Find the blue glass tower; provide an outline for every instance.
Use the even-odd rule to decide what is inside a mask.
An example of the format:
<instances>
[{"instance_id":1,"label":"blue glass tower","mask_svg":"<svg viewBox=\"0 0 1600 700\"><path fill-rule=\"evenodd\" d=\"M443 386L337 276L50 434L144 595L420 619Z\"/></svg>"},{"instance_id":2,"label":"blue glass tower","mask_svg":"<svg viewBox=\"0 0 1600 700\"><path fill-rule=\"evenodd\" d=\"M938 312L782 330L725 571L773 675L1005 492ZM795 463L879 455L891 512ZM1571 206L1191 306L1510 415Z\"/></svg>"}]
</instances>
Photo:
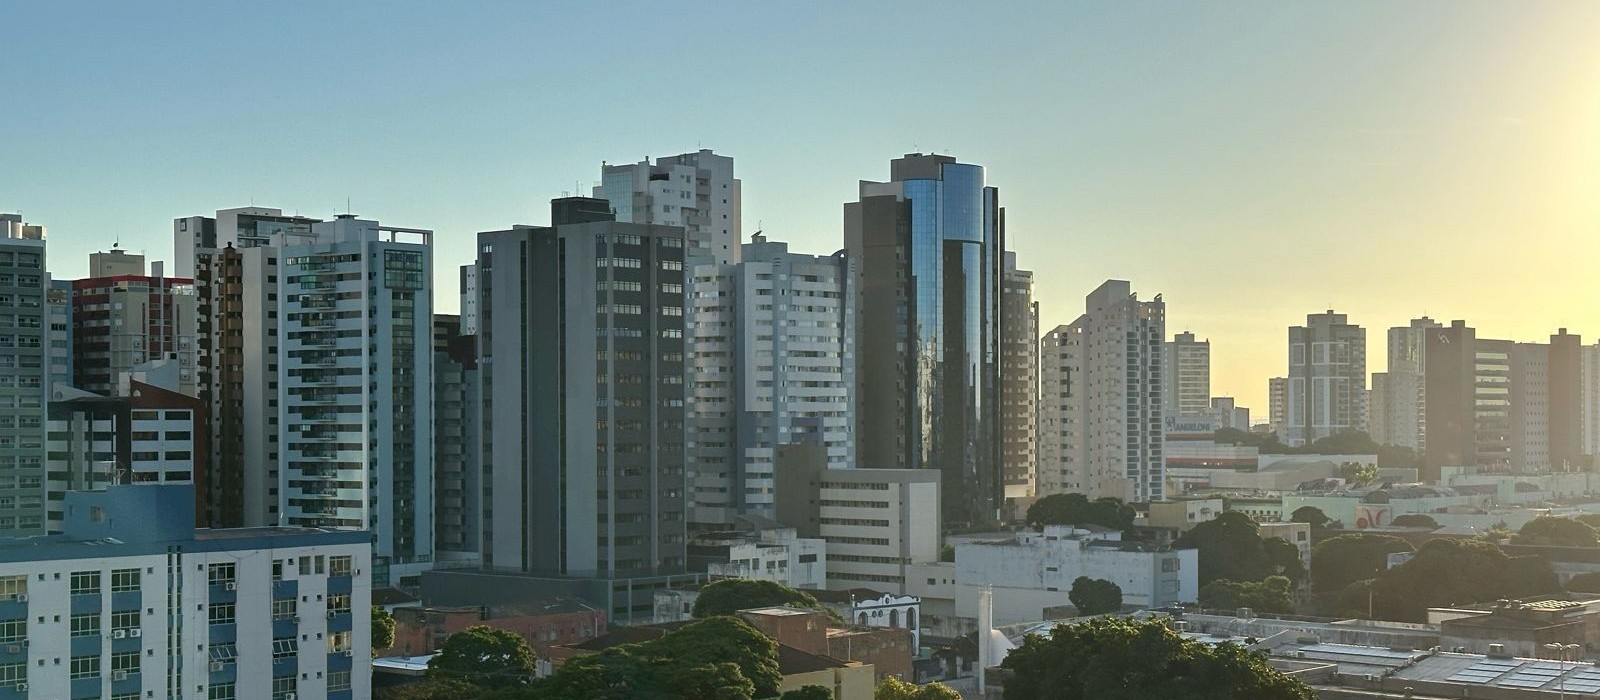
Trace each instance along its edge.
<instances>
[{"instance_id":1,"label":"blue glass tower","mask_svg":"<svg viewBox=\"0 0 1600 700\"><path fill-rule=\"evenodd\" d=\"M845 204L846 247L855 267L857 315L857 454L860 467L936 468L942 472L943 520L950 525L996 521L1003 494L1000 443L1000 286L1003 272L1004 224L996 188L986 186L984 169L946 156L910 154L891 162L890 182L861 182L859 201Z\"/></svg>"}]
</instances>

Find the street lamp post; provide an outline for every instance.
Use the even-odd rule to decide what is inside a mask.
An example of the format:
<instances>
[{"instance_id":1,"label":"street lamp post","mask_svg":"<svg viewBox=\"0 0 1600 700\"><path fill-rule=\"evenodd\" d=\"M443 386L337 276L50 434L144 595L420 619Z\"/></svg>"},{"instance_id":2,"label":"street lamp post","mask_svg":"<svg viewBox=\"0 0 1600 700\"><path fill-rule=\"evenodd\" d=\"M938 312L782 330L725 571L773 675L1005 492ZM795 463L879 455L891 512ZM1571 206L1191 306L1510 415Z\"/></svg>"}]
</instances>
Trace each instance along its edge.
<instances>
[{"instance_id":1,"label":"street lamp post","mask_svg":"<svg viewBox=\"0 0 1600 700\"><path fill-rule=\"evenodd\" d=\"M1558 663L1561 667L1561 673L1558 683L1558 694L1561 700L1565 700L1565 674L1570 670L1565 667L1569 654L1573 662L1577 661L1578 653L1583 647L1578 644L1547 643L1542 646L1556 655Z\"/></svg>"}]
</instances>

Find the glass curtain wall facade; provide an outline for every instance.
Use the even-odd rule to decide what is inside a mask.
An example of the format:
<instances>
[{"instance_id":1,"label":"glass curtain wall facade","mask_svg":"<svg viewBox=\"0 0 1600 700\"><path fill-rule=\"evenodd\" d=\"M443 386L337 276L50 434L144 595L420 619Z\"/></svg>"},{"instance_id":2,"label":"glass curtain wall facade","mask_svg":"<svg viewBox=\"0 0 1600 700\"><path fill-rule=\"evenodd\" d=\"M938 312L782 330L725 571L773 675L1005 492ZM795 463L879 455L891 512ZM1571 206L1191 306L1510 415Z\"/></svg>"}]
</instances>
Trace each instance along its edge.
<instances>
[{"instance_id":1,"label":"glass curtain wall facade","mask_svg":"<svg viewBox=\"0 0 1600 700\"><path fill-rule=\"evenodd\" d=\"M911 154L893 161L891 183L862 182L860 201L846 205L846 243L860 279L870 286L856 285L861 316L857 349L870 368L894 368L888 377L866 368L858 375L862 400L857 452L865 467L939 468L944 478L943 516L951 524L994 521L1003 492L998 431L1000 421L998 356L1000 283L1003 261L1003 212L998 205L998 189L986 186L984 169L946 156ZM892 295L882 285L891 279L894 287Z\"/></svg>"}]
</instances>

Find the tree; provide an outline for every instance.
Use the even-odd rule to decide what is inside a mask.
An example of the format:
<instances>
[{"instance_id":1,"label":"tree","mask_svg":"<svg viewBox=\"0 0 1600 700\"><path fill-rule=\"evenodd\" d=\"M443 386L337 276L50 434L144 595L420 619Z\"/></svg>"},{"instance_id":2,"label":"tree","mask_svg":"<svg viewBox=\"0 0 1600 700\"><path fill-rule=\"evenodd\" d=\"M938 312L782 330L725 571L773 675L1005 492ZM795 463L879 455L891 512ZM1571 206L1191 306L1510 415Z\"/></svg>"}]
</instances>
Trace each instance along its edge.
<instances>
[{"instance_id":1,"label":"tree","mask_svg":"<svg viewBox=\"0 0 1600 700\"><path fill-rule=\"evenodd\" d=\"M879 683L874 692L873 700L961 700L962 696L958 692L946 685L937 682L921 685L890 677Z\"/></svg>"},{"instance_id":2,"label":"tree","mask_svg":"<svg viewBox=\"0 0 1600 700\"><path fill-rule=\"evenodd\" d=\"M463 698L474 697L483 693L482 689L465 681L453 679L426 679L422 681L374 689L373 696L375 700L459 700Z\"/></svg>"},{"instance_id":3,"label":"tree","mask_svg":"<svg viewBox=\"0 0 1600 700\"><path fill-rule=\"evenodd\" d=\"M428 662L428 674L430 678L463 680L481 687L492 688L512 686L524 683L534 675L536 658L526 640L514 632L482 626L473 626L449 636L440 651Z\"/></svg>"},{"instance_id":4,"label":"tree","mask_svg":"<svg viewBox=\"0 0 1600 700\"><path fill-rule=\"evenodd\" d=\"M1358 485L1364 485L1376 480L1378 473L1377 465L1357 462L1344 462L1339 465L1340 476L1349 484Z\"/></svg>"},{"instance_id":5,"label":"tree","mask_svg":"<svg viewBox=\"0 0 1600 700\"><path fill-rule=\"evenodd\" d=\"M832 690L824 686L816 685L806 685L798 689L789 691L785 693L781 696L780 700L833 700L833 694Z\"/></svg>"},{"instance_id":6,"label":"tree","mask_svg":"<svg viewBox=\"0 0 1600 700\"><path fill-rule=\"evenodd\" d=\"M1119 586L1113 582L1101 579L1092 579L1086 576L1079 576L1074 581L1069 592L1069 600L1081 615L1095 615L1120 611L1122 605L1123 595Z\"/></svg>"},{"instance_id":7,"label":"tree","mask_svg":"<svg viewBox=\"0 0 1600 700\"><path fill-rule=\"evenodd\" d=\"M1199 590L1199 602L1204 608L1225 609L1250 608L1258 612L1277 613L1293 613L1292 581L1285 576L1270 576L1259 582L1240 582L1224 580L1213 581Z\"/></svg>"},{"instance_id":8,"label":"tree","mask_svg":"<svg viewBox=\"0 0 1600 700\"><path fill-rule=\"evenodd\" d=\"M705 618L722 615L730 615L740 610L784 605L830 612L808 593L790 588L774 581L750 579L722 579L704 586L696 599L693 609L693 618Z\"/></svg>"},{"instance_id":9,"label":"tree","mask_svg":"<svg viewBox=\"0 0 1600 700\"><path fill-rule=\"evenodd\" d=\"M1573 517L1573 519L1593 527L1600 528L1600 513L1585 513Z\"/></svg>"},{"instance_id":10,"label":"tree","mask_svg":"<svg viewBox=\"0 0 1600 700\"><path fill-rule=\"evenodd\" d=\"M1321 509L1313 506L1303 506L1292 512L1290 522L1308 523L1313 531L1326 527L1331 520Z\"/></svg>"},{"instance_id":11,"label":"tree","mask_svg":"<svg viewBox=\"0 0 1600 700\"><path fill-rule=\"evenodd\" d=\"M1298 585L1304 578L1306 573L1305 566L1301 559L1300 549L1289 541L1279 537L1263 538L1263 548L1275 573L1286 577Z\"/></svg>"},{"instance_id":12,"label":"tree","mask_svg":"<svg viewBox=\"0 0 1600 700\"><path fill-rule=\"evenodd\" d=\"M1414 551L1412 545L1404 539L1387 535L1361 534L1339 535L1322 541L1313 546L1311 558L1311 570L1313 589L1320 592L1338 592L1356 581L1373 578L1387 568L1388 554Z\"/></svg>"},{"instance_id":13,"label":"tree","mask_svg":"<svg viewBox=\"0 0 1600 700\"><path fill-rule=\"evenodd\" d=\"M1423 527L1432 530L1440 527L1436 520L1429 515L1425 514L1406 514L1394 517L1391 523L1392 525L1398 527Z\"/></svg>"},{"instance_id":14,"label":"tree","mask_svg":"<svg viewBox=\"0 0 1600 700\"><path fill-rule=\"evenodd\" d=\"M1183 638L1162 620L1139 622L1116 618L1097 618L1080 624L1057 626L1048 637L1030 634L1020 647L1011 651L1001 666L1012 672L1005 685L1004 700L1144 700L1151 697L1166 700L1230 700L1243 697L1255 700L1314 700L1310 687L1271 668L1263 654L1248 651L1236 643L1208 644Z\"/></svg>"},{"instance_id":15,"label":"tree","mask_svg":"<svg viewBox=\"0 0 1600 700\"><path fill-rule=\"evenodd\" d=\"M378 606L371 606L371 650L374 656L381 650L390 648L395 645L396 623L390 612Z\"/></svg>"},{"instance_id":16,"label":"tree","mask_svg":"<svg viewBox=\"0 0 1600 700\"><path fill-rule=\"evenodd\" d=\"M1257 581L1274 572L1259 534L1259 526L1245 514L1228 510L1214 519L1197 524L1175 542L1173 547L1198 549L1199 567L1198 578L1201 586L1219 579L1238 581Z\"/></svg>"},{"instance_id":17,"label":"tree","mask_svg":"<svg viewBox=\"0 0 1600 700\"><path fill-rule=\"evenodd\" d=\"M1511 539L1512 544L1578 547L1594 547L1598 545L1595 528L1571 518L1543 516L1528 522Z\"/></svg>"},{"instance_id":18,"label":"tree","mask_svg":"<svg viewBox=\"0 0 1600 700\"><path fill-rule=\"evenodd\" d=\"M1035 527L1046 525L1096 525L1119 530L1127 530L1132 526L1136 513L1134 509L1120 499L1112 497L1104 497L1091 501L1083 494L1075 493L1049 495L1037 500L1029 507L1025 517L1028 524Z\"/></svg>"},{"instance_id":19,"label":"tree","mask_svg":"<svg viewBox=\"0 0 1600 700\"><path fill-rule=\"evenodd\" d=\"M574 657L549 677L535 682L525 700L565 700L573 697L588 700L679 700L686 698L713 700L746 700L775 697L782 678L777 661L777 645L769 637L735 617L723 616L693 622L652 641L609 648L599 653Z\"/></svg>"},{"instance_id":20,"label":"tree","mask_svg":"<svg viewBox=\"0 0 1600 700\"><path fill-rule=\"evenodd\" d=\"M1589 572L1576 575L1568 581L1565 589L1569 591L1589 593L1600 593L1600 573Z\"/></svg>"},{"instance_id":21,"label":"tree","mask_svg":"<svg viewBox=\"0 0 1600 700\"><path fill-rule=\"evenodd\" d=\"M1510 558L1493 543L1477 540L1434 539L1426 543L1405 563L1382 572L1367 585L1372 611L1380 619L1408 622L1426 622L1428 608L1476 603L1506 598L1524 598L1561 591L1557 577L1546 562L1536 556ZM1342 599L1348 610L1366 611L1365 601L1354 597L1364 591L1348 589ZM1350 587L1364 585L1358 581Z\"/></svg>"},{"instance_id":22,"label":"tree","mask_svg":"<svg viewBox=\"0 0 1600 700\"><path fill-rule=\"evenodd\" d=\"M955 562L956 552L954 545L946 544L941 547L939 558L940 562Z\"/></svg>"}]
</instances>

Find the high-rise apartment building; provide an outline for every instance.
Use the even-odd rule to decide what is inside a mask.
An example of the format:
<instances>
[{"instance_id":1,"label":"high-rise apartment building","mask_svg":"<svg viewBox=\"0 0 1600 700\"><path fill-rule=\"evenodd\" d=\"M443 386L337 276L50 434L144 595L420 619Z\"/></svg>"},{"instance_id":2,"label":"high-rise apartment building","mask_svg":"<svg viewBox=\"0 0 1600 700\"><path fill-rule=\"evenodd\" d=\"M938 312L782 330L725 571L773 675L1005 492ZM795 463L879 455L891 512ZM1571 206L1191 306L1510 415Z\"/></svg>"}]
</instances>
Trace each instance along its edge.
<instances>
[{"instance_id":1,"label":"high-rise apartment building","mask_svg":"<svg viewBox=\"0 0 1600 700\"><path fill-rule=\"evenodd\" d=\"M1038 438L1040 359L1038 304L1033 298L1033 272L1016 268L1015 253L1006 251L1001 304L1001 367L1002 383L1001 450L1004 497L1008 499L1027 498L1035 494L1034 476L1038 459Z\"/></svg>"},{"instance_id":2,"label":"high-rise apartment building","mask_svg":"<svg viewBox=\"0 0 1600 700\"><path fill-rule=\"evenodd\" d=\"M947 524L991 522L998 518L1004 487L1001 450L1000 305L1004 242L1004 213L998 204L998 189L985 184L984 168L945 156L915 153L892 161L889 182L860 182L858 201L845 204L845 247L852 262L857 310L857 460L862 467L931 468L941 471L944 520Z\"/></svg>"},{"instance_id":3,"label":"high-rise apartment building","mask_svg":"<svg viewBox=\"0 0 1600 700\"><path fill-rule=\"evenodd\" d=\"M477 335L478 319L477 267L474 263L460 266L459 293L459 302L460 318L459 331L461 335L472 336Z\"/></svg>"},{"instance_id":4,"label":"high-rise apartment building","mask_svg":"<svg viewBox=\"0 0 1600 700\"><path fill-rule=\"evenodd\" d=\"M1186 331L1173 336L1172 340L1164 343L1164 355L1163 370L1165 413L1170 416L1183 418L1204 416L1210 413L1211 392L1210 383L1210 348L1208 340L1197 340L1192 332Z\"/></svg>"},{"instance_id":5,"label":"high-rise apartment building","mask_svg":"<svg viewBox=\"0 0 1600 700\"><path fill-rule=\"evenodd\" d=\"M1579 388L1580 402L1580 414L1581 454L1589 456L1600 455L1600 342L1580 347L1580 368L1581 384Z\"/></svg>"},{"instance_id":6,"label":"high-rise apartment building","mask_svg":"<svg viewBox=\"0 0 1600 700\"><path fill-rule=\"evenodd\" d=\"M174 219L174 241L179 254L178 267L194 275L197 300L198 395L209 408L213 433L205 502L209 521L218 527L261 526L279 524L279 501L281 344L279 304L289 292L282 280L283 248L316 242L312 226L319 220L285 214L277 208L249 207L216 211L215 217L193 216Z\"/></svg>"},{"instance_id":7,"label":"high-rise apartment building","mask_svg":"<svg viewBox=\"0 0 1600 700\"><path fill-rule=\"evenodd\" d=\"M1377 443L1422 450L1425 439L1425 343L1428 331L1441 326L1428 316L1410 320L1409 326L1389 328L1387 338L1387 372L1374 374L1369 411L1369 432Z\"/></svg>"},{"instance_id":8,"label":"high-rise apartment building","mask_svg":"<svg viewBox=\"0 0 1600 700\"><path fill-rule=\"evenodd\" d=\"M0 536L41 534L45 531L44 482L46 471L45 423L47 394L52 367L48 341L51 316L47 301L49 280L46 271L46 228L24 223L19 214L0 214L0 498L14 505L0 512Z\"/></svg>"},{"instance_id":9,"label":"high-rise apartment building","mask_svg":"<svg viewBox=\"0 0 1600 700\"><path fill-rule=\"evenodd\" d=\"M1284 377L1269 378L1269 426L1281 439L1287 429L1288 397L1288 378Z\"/></svg>"},{"instance_id":10,"label":"high-rise apartment building","mask_svg":"<svg viewBox=\"0 0 1600 700\"><path fill-rule=\"evenodd\" d=\"M53 393L55 387L71 387L73 382L72 321L72 281L51 279L48 284L45 300L47 312L47 331L45 340L47 347L46 365L48 369L47 385Z\"/></svg>"},{"instance_id":11,"label":"high-rise apartment building","mask_svg":"<svg viewBox=\"0 0 1600 700\"><path fill-rule=\"evenodd\" d=\"M433 385L431 231L382 225L347 214L311 225L316 241L285 246L279 250L282 287L278 300L280 362L279 399L279 517L288 525L370 529L374 544L374 584L409 586L433 558Z\"/></svg>"},{"instance_id":12,"label":"high-rise apartment building","mask_svg":"<svg viewBox=\"0 0 1600 700\"><path fill-rule=\"evenodd\" d=\"M824 448L830 468L855 467L853 421L855 316L849 286L849 261L842 255L827 256L790 253L786 243L773 241L758 233L743 246L737 262L695 264L691 277L688 372L690 499L689 524L696 529L731 525L736 515L753 514L773 518L775 449L786 443L814 444Z\"/></svg>"},{"instance_id":13,"label":"high-rise apartment building","mask_svg":"<svg viewBox=\"0 0 1600 700\"><path fill-rule=\"evenodd\" d=\"M741 182L734 177L733 158L702 149L696 152L658 158L653 165L648 158L636 164L618 165L602 164L602 183L593 190L593 198L608 200L617 222L666 225L683 228L688 245L685 260L697 263L704 257L720 263L739 262L741 234Z\"/></svg>"},{"instance_id":14,"label":"high-rise apartment building","mask_svg":"<svg viewBox=\"0 0 1600 700\"><path fill-rule=\"evenodd\" d=\"M1365 328L1348 323L1347 315L1331 311L1308 315L1306 325L1290 327L1288 333L1287 423L1280 437L1287 445L1298 446L1350 430L1365 430L1366 404L1366 367Z\"/></svg>"},{"instance_id":15,"label":"high-rise apartment building","mask_svg":"<svg viewBox=\"0 0 1600 700\"><path fill-rule=\"evenodd\" d=\"M197 301L193 279L166 276L162 262L154 263L147 274L144 256L116 250L91 254L90 277L73 281L72 315L73 387L106 396L114 395L119 376L152 361L173 360L179 365L179 392L191 395L198 395Z\"/></svg>"},{"instance_id":16,"label":"high-rise apartment building","mask_svg":"<svg viewBox=\"0 0 1600 700\"><path fill-rule=\"evenodd\" d=\"M1082 383L1080 449L1087 488L1091 497L1114 496L1130 501L1152 501L1164 499L1164 407L1163 341L1165 337L1165 306L1160 294L1150 301L1140 302L1128 281L1110 279L1086 297L1086 312L1073 324L1081 327Z\"/></svg>"},{"instance_id":17,"label":"high-rise apartment building","mask_svg":"<svg viewBox=\"0 0 1600 700\"><path fill-rule=\"evenodd\" d=\"M437 314L433 316L432 337L434 364L434 383L432 396L434 416L433 444L435 473L435 548L438 559L471 560L476 558L481 543L480 530L482 522L481 501L483 494L480 455L481 449L479 411L482 405L479 392L475 337L460 332L465 321L461 316Z\"/></svg>"},{"instance_id":18,"label":"high-rise apartment building","mask_svg":"<svg viewBox=\"0 0 1600 700\"><path fill-rule=\"evenodd\" d=\"M1058 326L1040 340L1040 394L1038 432L1038 459L1035 477L1035 493L1039 496L1067 493L1089 493L1089 489L1084 439L1085 401L1087 393L1083 372L1084 348L1084 326L1075 323L1067 326Z\"/></svg>"},{"instance_id":19,"label":"high-rise apartment building","mask_svg":"<svg viewBox=\"0 0 1600 700\"><path fill-rule=\"evenodd\" d=\"M483 481L482 561L485 566L572 577L616 579L685 567L685 291L685 231L680 227L616 222L605 200L575 197L553 201L551 227L524 226L478 234L478 363L482 395Z\"/></svg>"},{"instance_id":20,"label":"high-rise apartment building","mask_svg":"<svg viewBox=\"0 0 1600 700\"><path fill-rule=\"evenodd\" d=\"M1583 411L1583 345L1579 336L1568 333L1566 328L1559 328L1557 334L1550 336L1548 363L1548 451L1550 468L1557 470L1578 469L1584 462L1582 415Z\"/></svg>"}]
</instances>

